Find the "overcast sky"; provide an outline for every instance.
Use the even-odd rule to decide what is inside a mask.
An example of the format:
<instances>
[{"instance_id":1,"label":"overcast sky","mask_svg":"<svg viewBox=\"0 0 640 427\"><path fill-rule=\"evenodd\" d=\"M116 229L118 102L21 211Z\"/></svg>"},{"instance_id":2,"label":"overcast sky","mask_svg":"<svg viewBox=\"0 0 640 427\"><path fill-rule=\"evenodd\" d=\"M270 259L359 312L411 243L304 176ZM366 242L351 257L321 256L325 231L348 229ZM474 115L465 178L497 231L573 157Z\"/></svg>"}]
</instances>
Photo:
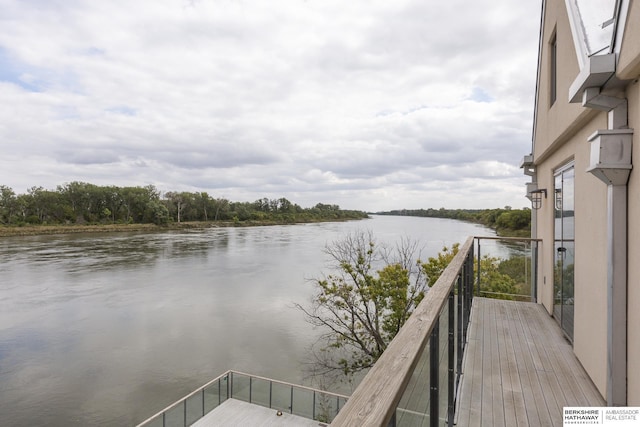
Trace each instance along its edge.
<instances>
[{"instance_id":1,"label":"overcast sky","mask_svg":"<svg viewBox=\"0 0 640 427\"><path fill-rule=\"evenodd\" d=\"M536 69L540 1L500 0L137 0L0 0L0 183L21 194L34 185L52 189L67 182L82 181L102 185L137 186L152 184L162 191L206 191L212 196L238 201L285 197L306 208L319 202L372 211L408 208L483 208L528 206L520 160L530 151Z\"/></svg>"}]
</instances>

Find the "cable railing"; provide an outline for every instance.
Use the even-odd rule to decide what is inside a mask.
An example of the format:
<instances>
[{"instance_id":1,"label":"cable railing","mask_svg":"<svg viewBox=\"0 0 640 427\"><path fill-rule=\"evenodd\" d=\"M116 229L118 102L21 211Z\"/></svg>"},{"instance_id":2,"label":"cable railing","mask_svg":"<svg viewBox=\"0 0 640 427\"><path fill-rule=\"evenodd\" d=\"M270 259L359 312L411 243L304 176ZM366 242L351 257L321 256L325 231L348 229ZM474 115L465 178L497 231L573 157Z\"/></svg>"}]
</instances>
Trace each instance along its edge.
<instances>
[{"instance_id":1,"label":"cable railing","mask_svg":"<svg viewBox=\"0 0 640 427\"><path fill-rule=\"evenodd\" d=\"M330 423L345 404L349 397L343 395L320 390L230 370L216 378L139 424L138 427L185 427L190 426L229 399L235 399L326 423Z\"/></svg>"}]
</instances>

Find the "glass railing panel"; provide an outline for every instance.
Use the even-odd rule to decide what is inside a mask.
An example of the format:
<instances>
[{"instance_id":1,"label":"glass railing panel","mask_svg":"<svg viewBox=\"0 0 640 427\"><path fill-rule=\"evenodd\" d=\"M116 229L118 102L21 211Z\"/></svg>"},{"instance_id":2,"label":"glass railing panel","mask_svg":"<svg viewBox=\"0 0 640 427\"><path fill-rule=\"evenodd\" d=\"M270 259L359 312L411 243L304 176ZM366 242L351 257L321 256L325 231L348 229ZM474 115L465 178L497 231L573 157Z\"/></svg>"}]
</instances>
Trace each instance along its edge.
<instances>
[{"instance_id":1,"label":"glass railing panel","mask_svg":"<svg viewBox=\"0 0 640 427\"><path fill-rule=\"evenodd\" d=\"M306 389L300 388L293 388L293 402L292 413L299 416L310 419L314 419L314 391Z\"/></svg>"},{"instance_id":2,"label":"glass railing panel","mask_svg":"<svg viewBox=\"0 0 640 427\"><path fill-rule=\"evenodd\" d=\"M145 425L145 427L163 427L163 421L162 414L153 419L153 420L148 421Z\"/></svg>"},{"instance_id":3,"label":"glass railing panel","mask_svg":"<svg viewBox=\"0 0 640 427\"><path fill-rule=\"evenodd\" d=\"M346 402L346 399L320 392L316 392L315 403L315 420L326 423L331 423L339 411L339 409L343 407Z\"/></svg>"},{"instance_id":4,"label":"glass railing panel","mask_svg":"<svg viewBox=\"0 0 640 427\"><path fill-rule=\"evenodd\" d=\"M457 391L458 366L458 360L460 348L459 347L459 331L458 331L460 319L459 320L458 299L458 295L454 295L454 329L453 327L454 335L454 364L455 376L454 383ZM456 394L454 390L454 397Z\"/></svg>"},{"instance_id":5,"label":"glass railing panel","mask_svg":"<svg viewBox=\"0 0 640 427\"><path fill-rule=\"evenodd\" d=\"M227 375L210 384L208 387L204 387L204 403L205 413L207 413L214 409L222 403L227 399L227 389L228 375Z\"/></svg>"},{"instance_id":6,"label":"glass railing panel","mask_svg":"<svg viewBox=\"0 0 640 427\"><path fill-rule=\"evenodd\" d=\"M231 397L246 402L250 402L251 392L251 377L240 374L234 372L232 375L232 388Z\"/></svg>"},{"instance_id":7,"label":"glass railing panel","mask_svg":"<svg viewBox=\"0 0 640 427\"><path fill-rule=\"evenodd\" d=\"M348 399L339 397L336 399L337 405L336 412L336 416L337 414L341 408L345 405Z\"/></svg>"},{"instance_id":8,"label":"glass railing panel","mask_svg":"<svg viewBox=\"0 0 640 427\"><path fill-rule=\"evenodd\" d=\"M286 412L291 412L291 394L292 388L291 386L274 382L272 385L272 397L271 395L272 408Z\"/></svg>"},{"instance_id":9,"label":"glass railing panel","mask_svg":"<svg viewBox=\"0 0 640 427\"><path fill-rule=\"evenodd\" d=\"M438 380L438 425L446 426L447 413L448 407L448 370L449 366L448 353L449 312L448 302L447 301L439 318L439 324L440 326L439 333Z\"/></svg>"},{"instance_id":10,"label":"glass railing panel","mask_svg":"<svg viewBox=\"0 0 640 427\"><path fill-rule=\"evenodd\" d=\"M184 417L184 400L182 402L176 405L176 406L165 412L164 421L164 427L186 427Z\"/></svg>"},{"instance_id":11,"label":"glass railing panel","mask_svg":"<svg viewBox=\"0 0 640 427\"><path fill-rule=\"evenodd\" d=\"M480 245L476 255L474 276L476 283L477 295L489 298L523 301L531 301L536 292L536 243L528 239L499 239L477 238L476 242Z\"/></svg>"},{"instance_id":12,"label":"glass railing panel","mask_svg":"<svg viewBox=\"0 0 640 427\"><path fill-rule=\"evenodd\" d=\"M268 380L259 378L252 378L252 385L251 402L255 404L269 408L272 406L270 400L271 394L270 389L272 382Z\"/></svg>"},{"instance_id":13,"label":"glass railing panel","mask_svg":"<svg viewBox=\"0 0 640 427\"><path fill-rule=\"evenodd\" d=\"M430 413L430 357L429 344L428 342L423 351L419 361L404 392L396 411L396 427L420 427L429 425Z\"/></svg>"},{"instance_id":14,"label":"glass railing panel","mask_svg":"<svg viewBox=\"0 0 640 427\"><path fill-rule=\"evenodd\" d=\"M203 406L203 397L204 397L202 392L199 392L186 399L185 403L186 407L186 425L188 426L192 424L199 419L203 417L205 413Z\"/></svg>"}]
</instances>

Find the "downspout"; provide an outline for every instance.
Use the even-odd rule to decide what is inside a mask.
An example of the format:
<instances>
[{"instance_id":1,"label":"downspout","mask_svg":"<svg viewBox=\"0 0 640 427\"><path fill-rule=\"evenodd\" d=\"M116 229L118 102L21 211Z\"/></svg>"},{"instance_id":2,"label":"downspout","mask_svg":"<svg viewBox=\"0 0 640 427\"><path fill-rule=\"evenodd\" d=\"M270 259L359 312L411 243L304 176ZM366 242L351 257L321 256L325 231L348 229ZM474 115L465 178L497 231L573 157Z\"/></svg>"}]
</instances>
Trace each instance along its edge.
<instances>
[{"instance_id":1,"label":"downspout","mask_svg":"<svg viewBox=\"0 0 640 427\"><path fill-rule=\"evenodd\" d=\"M591 146L590 168L586 170L608 185L607 205L607 406L627 406L627 277L628 263L627 246L628 230L627 215L628 193L627 185L632 166L631 161L631 154L633 130L628 128L627 99L601 95L598 87L589 87L583 93L583 106L608 112L608 129L595 132L589 139Z\"/></svg>"}]
</instances>

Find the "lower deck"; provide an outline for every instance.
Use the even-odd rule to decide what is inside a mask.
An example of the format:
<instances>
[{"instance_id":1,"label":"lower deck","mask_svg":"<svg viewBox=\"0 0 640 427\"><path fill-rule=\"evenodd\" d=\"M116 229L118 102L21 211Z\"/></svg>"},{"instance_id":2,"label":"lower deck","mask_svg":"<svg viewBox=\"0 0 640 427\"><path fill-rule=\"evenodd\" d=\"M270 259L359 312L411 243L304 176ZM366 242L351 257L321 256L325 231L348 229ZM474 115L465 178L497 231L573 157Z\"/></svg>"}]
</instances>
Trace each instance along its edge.
<instances>
[{"instance_id":1,"label":"lower deck","mask_svg":"<svg viewBox=\"0 0 640 427\"><path fill-rule=\"evenodd\" d=\"M317 421L286 413L279 412L274 409L272 409L231 398L227 400L219 406L192 425L192 427L243 427L247 426L258 427L316 427L326 425Z\"/></svg>"}]
</instances>

